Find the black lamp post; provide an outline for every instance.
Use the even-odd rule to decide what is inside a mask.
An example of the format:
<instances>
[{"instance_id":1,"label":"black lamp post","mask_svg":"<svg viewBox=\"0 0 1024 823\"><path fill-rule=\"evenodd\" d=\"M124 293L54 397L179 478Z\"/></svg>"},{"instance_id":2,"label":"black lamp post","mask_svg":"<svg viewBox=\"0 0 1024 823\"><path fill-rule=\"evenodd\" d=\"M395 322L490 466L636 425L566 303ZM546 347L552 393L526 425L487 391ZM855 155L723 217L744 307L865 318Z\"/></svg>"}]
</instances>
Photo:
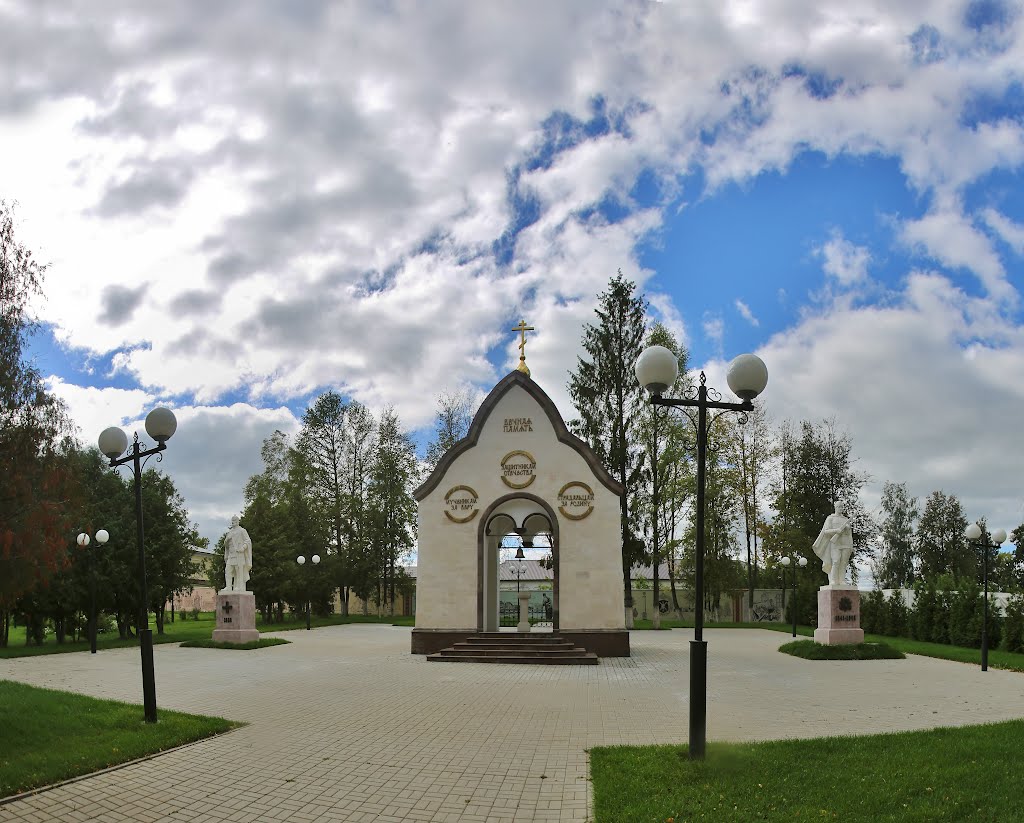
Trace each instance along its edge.
<instances>
[{"instance_id":1,"label":"black lamp post","mask_svg":"<svg viewBox=\"0 0 1024 823\"><path fill-rule=\"evenodd\" d=\"M523 574L523 569L522 562L525 558L524 550L522 546L517 548L514 560L519 561L516 572L517 580L517 595L520 591L521 578Z\"/></svg>"},{"instance_id":2,"label":"black lamp post","mask_svg":"<svg viewBox=\"0 0 1024 823\"><path fill-rule=\"evenodd\" d=\"M982 528L976 523L972 523L965 529L964 536L982 550L983 556L983 578L984 592L983 619L981 643L981 671L987 671L988 663L988 558L990 548L998 549L1006 541L1007 535L1006 531L1000 528L991 533L992 544L982 539L984 535Z\"/></svg>"},{"instance_id":3,"label":"black lamp post","mask_svg":"<svg viewBox=\"0 0 1024 823\"><path fill-rule=\"evenodd\" d=\"M145 567L144 534L141 489L141 476L144 459L156 454L158 461L162 460L162 452L167 448L166 441L174 434L177 424L174 414L168 408L158 407L148 414L145 421L146 432L158 443L154 448L142 449L136 432L129 451L126 433L118 427L107 428L100 434L98 442L101 453L108 457L112 468L131 463L133 470L136 511L138 560L140 587L140 599L138 624L142 669L145 721L154 724L157 719L152 633L148 623L148 596Z\"/></svg>"},{"instance_id":4,"label":"black lamp post","mask_svg":"<svg viewBox=\"0 0 1024 823\"><path fill-rule=\"evenodd\" d=\"M706 732L707 665L707 645L703 638L704 565L705 539L704 532L708 409L746 413L754 409L752 401L767 386L767 370L760 358L751 354L740 355L730 363L727 378L728 386L741 399L740 403L724 402L718 390L707 388L704 372L700 374L699 387L687 389L684 398L664 398L662 394L673 386L678 375L678 361L676 355L663 346L650 346L642 352L635 365L635 372L639 382L649 393L652 404L673 407L691 407L697 409L697 421L688 416L695 425L697 434L697 471L695 593L695 636L690 645L690 702L689 759L703 759L705 754Z\"/></svg>"},{"instance_id":5,"label":"black lamp post","mask_svg":"<svg viewBox=\"0 0 1024 823\"><path fill-rule=\"evenodd\" d=\"M91 653L95 654L97 650L96 601L96 589L94 549L89 549L88 558L90 585L90 611L88 629ZM109 533L102 529L95 533L96 544L103 545L109 540ZM86 533L80 533L77 538L77 544L84 549L90 545L90 536Z\"/></svg>"},{"instance_id":6,"label":"black lamp post","mask_svg":"<svg viewBox=\"0 0 1024 823\"><path fill-rule=\"evenodd\" d=\"M305 588L307 604L306 613L307 621L307 631L311 630L311 607L310 584L310 573L307 572L305 578ZM315 554L311 556L312 565L318 565L321 559L319 555ZM303 566L306 562L305 556L300 555L296 559L299 566Z\"/></svg>"},{"instance_id":7,"label":"black lamp post","mask_svg":"<svg viewBox=\"0 0 1024 823\"><path fill-rule=\"evenodd\" d=\"M793 565L793 592L792 608L793 620L792 635L795 639L797 635L798 591L797 578L797 565L801 568L806 567L807 563L807 558L800 556L796 564L793 564L789 556L784 556L780 561L784 568L783 573L783 607L784 609L785 589L785 568Z\"/></svg>"}]
</instances>

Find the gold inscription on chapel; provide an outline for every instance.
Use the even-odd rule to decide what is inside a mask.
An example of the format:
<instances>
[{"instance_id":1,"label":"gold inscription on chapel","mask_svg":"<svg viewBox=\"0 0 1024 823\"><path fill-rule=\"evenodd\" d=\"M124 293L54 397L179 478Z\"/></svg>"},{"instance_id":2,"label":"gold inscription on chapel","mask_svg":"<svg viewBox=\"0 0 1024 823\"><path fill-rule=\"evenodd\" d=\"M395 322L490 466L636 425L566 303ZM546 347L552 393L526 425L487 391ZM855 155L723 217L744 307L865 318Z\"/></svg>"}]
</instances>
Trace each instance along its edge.
<instances>
[{"instance_id":1,"label":"gold inscription on chapel","mask_svg":"<svg viewBox=\"0 0 1024 823\"><path fill-rule=\"evenodd\" d=\"M468 523L479 513L478 503L479 496L475 490L465 485L458 485L449 490L445 496L445 516L454 523Z\"/></svg>"},{"instance_id":2,"label":"gold inscription on chapel","mask_svg":"<svg viewBox=\"0 0 1024 823\"><path fill-rule=\"evenodd\" d=\"M564 485L558 493L559 510L562 515L571 520L582 520L593 512L594 492L587 484L577 481L573 481Z\"/></svg>"},{"instance_id":3,"label":"gold inscription on chapel","mask_svg":"<svg viewBox=\"0 0 1024 823\"><path fill-rule=\"evenodd\" d=\"M504 418L504 433L520 433L533 431L532 423L532 419L528 417L519 417L515 418Z\"/></svg>"},{"instance_id":4,"label":"gold inscription on chapel","mask_svg":"<svg viewBox=\"0 0 1024 823\"><path fill-rule=\"evenodd\" d=\"M536 460L527 451L516 450L507 454L501 461L501 479L509 487L515 489L524 489L533 483L536 477Z\"/></svg>"}]
</instances>

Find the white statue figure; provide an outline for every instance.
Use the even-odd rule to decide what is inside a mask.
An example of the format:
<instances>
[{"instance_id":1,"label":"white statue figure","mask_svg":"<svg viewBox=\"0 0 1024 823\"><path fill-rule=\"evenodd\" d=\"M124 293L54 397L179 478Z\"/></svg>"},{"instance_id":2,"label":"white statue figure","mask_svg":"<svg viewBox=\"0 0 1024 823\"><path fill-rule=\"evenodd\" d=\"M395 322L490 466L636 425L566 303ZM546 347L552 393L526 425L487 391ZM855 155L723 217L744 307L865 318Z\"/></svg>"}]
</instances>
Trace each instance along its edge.
<instances>
[{"instance_id":1,"label":"white statue figure","mask_svg":"<svg viewBox=\"0 0 1024 823\"><path fill-rule=\"evenodd\" d=\"M835 513L827 517L819 535L813 545L814 552L822 561L822 569L829 577L829 583L833 586L841 586L845 584L845 574L853 549L852 531L849 520L843 515L841 505L838 501L835 505Z\"/></svg>"},{"instance_id":2,"label":"white statue figure","mask_svg":"<svg viewBox=\"0 0 1024 823\"><path fill-rule=\"evenodd\" d=\"M231 526L224 539L225 577L226 585L221 594L246 591L246 584L249 579L252 566L252 542L246 530L239 525L239 516L232 516Z\"/></svg>"}]
</instances>

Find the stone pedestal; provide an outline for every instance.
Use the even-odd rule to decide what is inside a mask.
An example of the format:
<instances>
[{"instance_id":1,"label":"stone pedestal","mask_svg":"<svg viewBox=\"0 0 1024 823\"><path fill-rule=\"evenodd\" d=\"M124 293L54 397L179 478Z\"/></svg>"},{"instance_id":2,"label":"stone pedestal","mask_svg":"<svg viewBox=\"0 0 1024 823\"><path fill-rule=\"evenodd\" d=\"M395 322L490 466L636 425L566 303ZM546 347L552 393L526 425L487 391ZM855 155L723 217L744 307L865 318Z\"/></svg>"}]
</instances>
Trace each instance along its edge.
<instances>
[{"instance_id":1,"label":"stone pedestal","mask_svg":"<svg viewBox=\"0 0 1024 823\"><path fill-rule=\"evenodd\" d=\"M218 593L216 604L216 628L211 636L214 641L241 644L259 640L260 634L255 627L255 596L250 592Z\"/></svg>"},{"instance_id":2,"label":"stone pedestal","mask_svg":"<svg viewBox=\"0 0 1024 823\"><path fill-rule=\"evenodd\" d=\"M845 586L824 585L820 588L818 594L818 626L814 634L815 642L826 645L855 644L864 643L864 633L860 626L860 595L859 590Z\"/></svg>"},{"instance_id":3,"label":"stone pedestal","mask_svg":"<svg viewBox=\"0 0 1024 823\"><path fill-rule=\"evenodd\" d=\"M517 595L519 604L519 621L517 628L517 632L531 632L531 627L529 621L529 613L528 609L530 597L530 592L521 592Z\"/></svg>"}]
</instances>

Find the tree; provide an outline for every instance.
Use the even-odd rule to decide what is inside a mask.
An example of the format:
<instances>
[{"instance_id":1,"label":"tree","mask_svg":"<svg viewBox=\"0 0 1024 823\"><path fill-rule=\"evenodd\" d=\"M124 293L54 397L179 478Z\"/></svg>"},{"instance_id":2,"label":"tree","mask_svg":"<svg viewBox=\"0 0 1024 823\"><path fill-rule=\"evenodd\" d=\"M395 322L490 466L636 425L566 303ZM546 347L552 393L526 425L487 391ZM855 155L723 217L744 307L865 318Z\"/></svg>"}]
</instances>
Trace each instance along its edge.
<instances>
[{"instance_id":1,"label":"tree","mask_svg":"<svg viewBox=\"0 0 1024 823\"><path fill-rule=\"evenodd\" d=\"M623 485L624 493L620 499L620 526L623 551L623 575L627 626L632 626L631 568L644 560L644 544L637 536L639 526L636 499L640 493L643 464L642 413L646 400L633 371L634 364L642 349L646 303L642 296L635 296L636 284L624 279L620 270L599 298L597 325L585 324L582 345L588 358L578 357L576 371L571 373L567 389L579 416L568 424L574 433L589 443L610 474Z\"/></svg>"},{"instance_id":2,"label":"tree","mask_svg":"<svg viewBox=\"0 0 1024 823\"><path fill-rule=\"evenodd\" d=\"M443 456L450 448L467 435L471 424L473 409L473 399L469 390L464 388L453 392L443 392L438 396L434 435L427 448L425 460L428 470L432 471Z\"/></svg>"},{"instance_id":3,"label":"tree","mask_svg":"<svg viewBox=\"0 0 1024 823\"><path fill-rule=\"evenodd\" d=\"M381 415L376 452L370 471L368 496L370 511L370 543L376 580L376 601L379 609L386 600L389 604L390 613L394 615L395 593L403 584L399 577L399 561L411 551L414 544L418 509L411 492L420 479L414 445L410 436L402 429L397 415L393 409L387 407Z\"/></svg>"},{"instance_id":4,"label":"tree","mask_svg":"<svg viewBox=\"0 0 1024 823\"><path fill-rule=\"evenodd\" d=\"M774 454L774 448L764 406L756 406L753 412L747 412L747 422L740 426L735 442L738 452L734 459L738 461L740 472L739 478L746 549L748 608L753 609L754 591L757 587L758 553L757 541L759 530L758 492Z\"/></svg>"},{"instance_id":5,"label":"tree","mask_svg":"<svg viewBox=\"0 0 1024 823\"><path fill-rule=\"evenodd\" d=\"M324 553L330 548L338 557L338 581L342 589L343 612L347 614L349 577L347 565L342 562L347 548L345 538L350 532L345 519L348 508L346 497L346 422L348 407L336 392L327 392L318 398L303 416L303 426L297 443L308 485L307 490L312 502L310 509L323 517L329 534L329 541Z\"/></svg>"},{"instance_id":6,"label":"tree","mask_svg":"<svg viewBox=\"0 0 1024 823\"><path fill-rule=\"evenodd\" d=\"M964 532L968 524L957 496L938 490L932 492L927 499L916 531L916 550L920 563L920 575L925 579L932 579L943 574L950 574L957 578L973 576L974 558L969 554L965 543Z\"/></svg>"},{"instance_id":7,"label":"tree","mask_svg":"<svg viewBox=\"0 0 1024 823\"><path fill-rule=\"evenodd\" d=\"M1011 532L1010 539L1015 547L1012 553L1013 560L1012 581L1012 586L1018 590L1024 590L1024 524L1021 524Z\"/></svg>"},{"instance_id":8,"label":"tree","mask_svg":"<svg viewBox=\"0 0 1024 823\"><path fill-rule=\"evenodd\" d=\"M793 433L784 425L780 444L781 474L774 484L774 509L781 514L781 522L766 530L770 549L775 556L803 554L811 564L819 562L811 548L827 516L833 513L834 503L840 503L850 521L854 540L854 558L870 558L874 551L873 545L877 528L859 500L859 493L868 477L853 468L852 442L848 434L839 432L834 419L816 423L802 421L797 432ZM856 566L852 566L851 573L856 581Z\"/></svg>"},{"instance_id":9,"label":"tree","mask_svg":"<svg viewBox=\"0 0 1024 823\"><path fill-rule=\"evenodd\" d=\"M913 585L915 574L914 524L919 515L916 497L910 497L905 483L885 482L881 502L883 516L881 531L883 550L878 572L878 581L882 588L908 588Z\"/></svg>"},{"instance_id":10,"label":"tree","mask_svg":"<svg viewBox=\"0 0 1024 823\"><path fill-rule=\"evenodd\" d=\"M7 643L11 612L18 598L49 580L66 562L69 549L68 535L79 487L73 471L74 449L70 439L71 426L61 402L45 390L40 372L25 359L24 347L35 325L28 311L29 300L41 294L45 268L33 259L31 252L15 240L13 210L0 200L0 467L0 647Z\"/></svg>"},{"instance_id":11,"label":"tree","mask_svg":"<svg viewBox=\"0 0 1024 823\"><path fill-rule=\"evenodd\" d=\"M655 628L660 628L660 566L662 558L674 555L676 527L681 515L681 505L688 495L680 488L678 462L688 463L687 448L690 444L685 421L659 406L648 404L643 409L642 433L645 450L644 492L639 501L645 512L643 519L644 529L650 539L654 597L653 623ZM646 346L661 345L673 352L677 359L680 374L672 393L681 391L686 383L687 352L662 323L654 323L646 341ZM673 569L674 564L670 564L670 584L676 609L678 608ZM682 472L683 476L689 476L690 472Z\"/></svg>"},{"instance_id":12,"label":"tree","mask_svg":"<svg viewBox=\"0 0 1024 823\"><path fill-rule=\"evenodd\" d=\"M163 634L166 603L177 595L191 591L193 578L197 570L193 555L196 548L205 548L206 540L200 537L195 524L191 523L183 500L170 477L153 469L149 469L143 473L142 485L143 519L145 530L145 541L148 609L155 613L158 634Z\"/></svg>"}]
</instances>

